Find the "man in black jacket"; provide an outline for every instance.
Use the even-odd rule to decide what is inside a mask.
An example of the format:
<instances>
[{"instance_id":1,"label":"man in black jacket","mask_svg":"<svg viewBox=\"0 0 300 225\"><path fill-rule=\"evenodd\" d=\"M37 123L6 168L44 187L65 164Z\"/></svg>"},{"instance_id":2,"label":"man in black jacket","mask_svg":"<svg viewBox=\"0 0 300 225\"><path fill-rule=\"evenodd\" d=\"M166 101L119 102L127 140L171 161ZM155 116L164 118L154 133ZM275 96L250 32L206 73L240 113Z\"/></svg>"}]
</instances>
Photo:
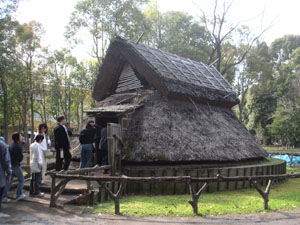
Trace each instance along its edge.
<instances>
[{"instance_id":1,"label":"man in black jacket","mask_svg":"<svg viewBox=\"0 0 300 225\"><path fill-rule=\"evenodd\" d=\"M94 148L93 144L96 140L98 137L96 136L100 136L101 128L100 126L96 125L94 121L92 120L89 120L85 129L81 131L79 138L79 140L81 144L81 159L80 168L91 167L92 167L93 152Z\"/></svg>"},{"instance_id":2,"label":"man in black jacket","mask_svg":"<svg viewBox=\"0 0 300 225\"><path fill-rule=\"evenodd\" d=\"M68 170L71 161L70 144L70 136L73 134L69 131L68 131L65 125L65 119L62 115L56 119L58 123L54 130L55 145L56 153L56 171L60 171L63 167L64 170ZM63 160L64 158L64 162L63 164Z\"/></svg>"}]
</instances>

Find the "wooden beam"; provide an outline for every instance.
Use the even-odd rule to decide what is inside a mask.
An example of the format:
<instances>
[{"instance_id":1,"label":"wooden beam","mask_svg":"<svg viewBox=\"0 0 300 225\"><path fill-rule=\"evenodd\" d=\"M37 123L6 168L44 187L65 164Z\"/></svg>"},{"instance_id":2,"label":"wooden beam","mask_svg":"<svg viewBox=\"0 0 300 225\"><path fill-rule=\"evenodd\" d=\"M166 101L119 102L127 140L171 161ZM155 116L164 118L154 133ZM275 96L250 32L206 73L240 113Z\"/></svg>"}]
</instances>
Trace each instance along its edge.
<instances>
[{"instance_id":1,"label":"wooden beam","mask_svg":"<svg viewBox=\"0 0 300 225\"><path fill-rule=\"evenodd\" d=\"M107 165L99 167L97 164L96 166L95 166L91 168L86 168L73 170L63 171L55 172L57 171L49 171L48 173L51 177L53 176L57 176L58 174L67 175L76 175L83 174L91 172L94 172L102 170L110 169L111 167L111 165Z\"/></svg>"},{"instance_id":2,"label":"wooden beam","mask_svg":"<svg viewBox=\"0 0 300 225\"><path fill-rule=\"evenodd\" d=\"M172 182L177 182L181 183L190 181L191 177L187 176L169 177L137 177L117 176L94 176L74 175L70 175L56 174L55 177L61 179L83 180L107 182L142 182L153 183Z\"/></svg>"}]
</instances>

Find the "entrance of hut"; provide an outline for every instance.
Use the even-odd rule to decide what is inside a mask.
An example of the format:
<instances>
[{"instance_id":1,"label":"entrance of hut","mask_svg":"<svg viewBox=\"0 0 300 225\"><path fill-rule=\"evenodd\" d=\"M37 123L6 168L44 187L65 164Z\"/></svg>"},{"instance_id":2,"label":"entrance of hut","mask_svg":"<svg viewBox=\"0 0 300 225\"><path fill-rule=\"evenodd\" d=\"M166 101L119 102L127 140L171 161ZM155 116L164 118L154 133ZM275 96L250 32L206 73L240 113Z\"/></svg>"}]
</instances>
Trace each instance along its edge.
<instances>
[{"instance_id":1,"label":"entrance of hut","mask_svg":"<svg viewBox=\"0 0 300 225\"><path fill-rule=\"evenodd\" d=\"M108 149L108 163L113 166L111 171L112 175L120 171L121 173L121 149L123 144L122 139L125 135L128 126L131 119L131 115L135 112L135 110L143 106L142 104L122 104L118 105L103 106L84 111L88 114L88 118L95 118L96 124L101 126L102 128L106 128L107 139ZM97 164L101 165L103 154L101 154L100 145L100 139L96 143L96 152Z\"/></svg>"},{"instance_id":2,"label":"entrance of hut","mask_svg":"<svg viewBox=\"0 0 300 225\"><path fill-rule=\"evenodd\" d=\"M120 141L122 144L122 128L120 122L119 124L120 119L116 116L111 116L109 117L96 117L96 123L102 127L102 128L106 128L106 130L101 132L101 135L106 135L107 141L107 156L104 153L100 146L101 146L100 139L98 144L97 142L96 145L96 152L97 162L101 162L106 161L102 158L107 157L108 163L108 164L112 166L111 173L111 175L115 175L116 173L121 171L121 148Z\"/></svg>"}]
</instances>

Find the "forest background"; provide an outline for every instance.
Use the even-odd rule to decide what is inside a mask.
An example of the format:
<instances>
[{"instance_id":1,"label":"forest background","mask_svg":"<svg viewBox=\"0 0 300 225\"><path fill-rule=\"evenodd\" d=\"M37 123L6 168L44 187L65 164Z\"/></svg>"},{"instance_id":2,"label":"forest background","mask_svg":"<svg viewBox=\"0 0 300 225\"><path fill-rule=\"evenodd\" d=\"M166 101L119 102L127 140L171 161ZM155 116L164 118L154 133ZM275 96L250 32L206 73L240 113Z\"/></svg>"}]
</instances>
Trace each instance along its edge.
<instances>
[{"instance_id":1,"label":"forest background","mask_svg":"<svg viewBox=\"0 0 300 225\"><path fill-rule=\"evenodd\" d=\"M257 30L251 29L248 21L229 22L230 10L232 5L232 1L224 1L212 0L213 10L205 13L195 0L195 7L199 12L197 16L179 11L160 11L157 2L145 0L78 0L70 17L64 35L69 44L63 48L54 50L43 45L41 40L45 32L42 25L37 21L32 21L28 23L20 23L15 16L20 0L0 0L0 114L1 134L7 139L10 132L18 130L25 134L35 131L38 123L45 122L51 126L55 124L55 118L59 115L65 116L74 129L78 129L86 117L83 111L96 105L91 96L93 85L111 39L118 36L134 40L138 40L140 36L144 34L140 42L153 47L214 66L232 85L240 100L239 105L233 108L239 119L256 138L260 142L265 145L275 144L292 147L300 147L300 35L285 35L277 38L269 44L262 41L262 37L270 28L272 24ZM72 48L84 42L89 42L91 60L80 60L72 54ZM263 13L254 17L263 17ZM27 138L27 147L30 142Z\"/></svg>"}]
</instances>

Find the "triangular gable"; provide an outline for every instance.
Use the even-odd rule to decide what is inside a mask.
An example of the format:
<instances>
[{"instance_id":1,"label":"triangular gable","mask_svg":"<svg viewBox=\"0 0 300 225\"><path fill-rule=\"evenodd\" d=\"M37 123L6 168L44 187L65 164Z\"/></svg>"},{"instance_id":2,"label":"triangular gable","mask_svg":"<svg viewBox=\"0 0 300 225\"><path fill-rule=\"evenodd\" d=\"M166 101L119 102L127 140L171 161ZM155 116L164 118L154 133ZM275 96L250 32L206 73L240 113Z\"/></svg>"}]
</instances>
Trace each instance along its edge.
<instances>
[{"instance_id":1,"label":"triangular gable","mask_svg":"<svg viewBox=\"0 0 300 225\"><path fill-rule=\"evenodd\" d=\"M230 85L220 73L212 66L210 66L174 55L163 51L151 48L143 44L137 44L131 41L123 39L118 37L112 41L106 55L103 63L100 69L93 93L93 98L98 101L102 100L115 92L116 88L121 92L125 91L121 87L121 83L117 83L124 67L124 63L128 62L137 73L137 77L144 85L143 80L147 83L148 88L157 90L164 96L182 99L188 101L193 100L197 102L217 105L231 107L235 105L239 102L235 92L232 89ZM135 88L140 85L137 81L132 87ZM125 77L125 70L123 75Z\"/></svg>"},{"instance_id":2,"label":"triangular gable","mask_svg":"<svg viewBox=\"0 0 300 225\"><path fill-rule=\"evenodd\" d=\"M130 91L142 88L144 87L139 79L136 74L136 73L131 66L127 63L124 66L120 76L119 77L119 81L118 79L117 86L115 92L118 93L127 92L125 91Z\"/></svg>"}]
</instances>

